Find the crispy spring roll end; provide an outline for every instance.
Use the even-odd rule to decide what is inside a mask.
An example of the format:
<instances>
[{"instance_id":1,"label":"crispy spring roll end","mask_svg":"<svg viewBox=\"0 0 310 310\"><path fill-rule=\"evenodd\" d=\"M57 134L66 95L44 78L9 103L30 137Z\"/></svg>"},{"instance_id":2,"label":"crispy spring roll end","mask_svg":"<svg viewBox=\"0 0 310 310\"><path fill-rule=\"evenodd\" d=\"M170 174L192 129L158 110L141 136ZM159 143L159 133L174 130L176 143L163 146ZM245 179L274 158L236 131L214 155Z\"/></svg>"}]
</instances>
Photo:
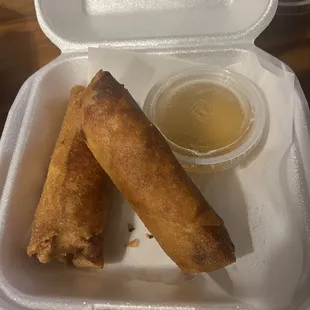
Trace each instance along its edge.
<instances>
[{"instance_id":1,"label":"crispy spring roll end","mask_svg":"<svg viewBox=\"0 0 310 310\"><path fill-rule=\"evenodd\" d=\"M51 261L54 257L56 252L55 250L56 246L55 240L55 236L54 236L49 239L44 240L42 241L38 244L30 244L27 249L27 253L29 257L36 256L38 260L42 263L47 263Z\"/></svg>"},{"instance_id":2,"label":"crispy spring roll end","mask_svg":"<svg viewBox=\"0 0 310 310\"><path fill-rule=\"evenodd\" d=\"M104 266L102 252L102 236L95 236L87 240L83 240L81 245L81 249L73 253L68 255L67 259L67 263L72 264L76 267L89 268L97 268L102 269ZM71 251L66 251L69 252Z\"/></svg>"},{"instance_id":3,"label":"crispy spring roll end","mask_svg":"<svg viewBox=\"0 0 310 310\"><path fill-rule=\"evenodd\" d=\"M63 263L77 267L86 268L95 268L102 269L104 266L102 254L101 236L96 236L91 238L88 240L81 241L80 248L75 247L70 249L69 248L58 251L55 249L57 248L56 241L56 236L48 240L41 242L36 248L32 247L28 247L27 251L28 257L36 256L40 263L46 264L52 260L55 259Z\"/></svg>"}]
</instances>

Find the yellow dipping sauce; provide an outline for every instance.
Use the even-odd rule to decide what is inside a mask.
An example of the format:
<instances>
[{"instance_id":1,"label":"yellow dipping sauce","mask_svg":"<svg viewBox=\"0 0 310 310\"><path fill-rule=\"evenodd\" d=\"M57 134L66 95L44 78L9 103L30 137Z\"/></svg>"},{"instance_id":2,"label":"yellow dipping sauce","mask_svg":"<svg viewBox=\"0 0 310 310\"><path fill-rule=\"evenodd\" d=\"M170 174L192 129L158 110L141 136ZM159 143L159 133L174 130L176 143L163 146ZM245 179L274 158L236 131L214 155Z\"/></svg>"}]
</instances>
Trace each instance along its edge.
<instances>
[{"instance_id":1,"label":"yellow dipping sauce","mask_svg":"<svg viewBox=\"0 0 310 310\"><path fill-rule=\"evenodd\" d=\"M244 76L225 69L215 68L200 68L196 67L170 76L154 85L149 92L143 109L152 122L156 125L167 140L179 161L187 171L209 172L222 170L237 166L254 150L259 143L263 135L266 121L265 99L260 89L252 82Z\"/></svg>"},{"instance_id":2,"label":"yellow dipping sauce","mask_svg":"<svg viewBox=\"0 0 310 310\"><path fill-rule=\"evenodd\" d=\"M249 130L251 120L246 113L238 98L232 91L218 84L200 82L198 83L184 85L172 94L165 93L160 96L156 108L156 121L163 134L172 142L177 145L186 149L202 153L206 156L211 156L223 154L228 152L242 144L245 133Z\"/></svg>"}]
</instances>

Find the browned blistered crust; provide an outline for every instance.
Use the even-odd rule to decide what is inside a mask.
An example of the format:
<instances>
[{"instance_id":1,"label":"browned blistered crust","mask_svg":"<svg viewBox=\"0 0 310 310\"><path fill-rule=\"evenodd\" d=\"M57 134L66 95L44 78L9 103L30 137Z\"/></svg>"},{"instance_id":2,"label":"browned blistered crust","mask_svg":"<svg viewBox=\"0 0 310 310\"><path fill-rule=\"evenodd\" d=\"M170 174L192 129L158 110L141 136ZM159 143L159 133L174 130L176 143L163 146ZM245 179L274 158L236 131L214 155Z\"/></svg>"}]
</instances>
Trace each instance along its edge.
<instances>
[{"instance_id":1,"label":"browned blistered crust","mask_svg":"<svg viewBox=\"0 0 310 310\"><path fill-rule=\"evenodd\" d=\"M88 267L103 268L102 239L102 233L107 220L110 186L111 181L97 162L88 148L81 133L81 97L85 89L80 85L72 88L69 104L57 142L50 163L46 180L33 222L30 242L27 251L29 256L35 255L41 263L46 263L55 258L63 262L68 262L78 267Z\"/></svg>"},{"instance_id":2,"label":"browned blistered crust","mask_svg":"<svg viewBox=\"0 0 310 310\"><path fill-rule=\"evenodd\" d=\"M135 211L166 253L184 272L192 273L213 271L231 264L235 261L234 247L221 219L210 206L177 161L170 148L163 137L153 124L147 119L127 90L113 78L109 72L99 71L93 79L83 95L82 104L85 108L83 127L87 143L97 160L132 206Z\"/></svg>"}]
</instances>

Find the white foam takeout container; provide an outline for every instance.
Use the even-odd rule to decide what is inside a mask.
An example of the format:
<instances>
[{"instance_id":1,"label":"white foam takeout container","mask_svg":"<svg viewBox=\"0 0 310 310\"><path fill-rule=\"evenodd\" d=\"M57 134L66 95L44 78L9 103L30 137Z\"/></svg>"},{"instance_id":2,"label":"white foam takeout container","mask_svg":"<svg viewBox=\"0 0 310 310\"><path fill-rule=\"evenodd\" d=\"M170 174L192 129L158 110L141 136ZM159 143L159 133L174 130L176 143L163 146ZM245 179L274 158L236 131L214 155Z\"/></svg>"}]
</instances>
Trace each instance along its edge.
<instances>
[{"instance_id":1,"label":"white foam takeout container","mask_svg":"<svg viewBox=\"0 0 310 310\"><path fill-rule=\"evenodd\" d=\"M154 0L150 1L138 0L65 0L35 0L38 20L44 32L63 52L60 56L30 77L22 87L10 111L3 133L0 146L0 181L1 185L0 226L0 308L12 310L21 309L210 309L222 310L279 309L303 310L310 309L310 227L310 198L309 194L310 170L309 108L299 84L295 79L294 132L294 140L283 167L283 174L288 181L292 212L299 220L292 220L283 240L288 242L274 245L275 251L273 262L266 262L270 271L257 288L257 292L267 290L267 302L256 308L243 300L233 298L228 288L227 279L219 273L213 276L185 276L169 260L145 264L143 260L157 246L154 240L143 241L144 245L136 249L135 258L142 257L139 263L133 261L131 255L125 257L121 246L128 238L126 223L134 216L125 201L117 214L119 221L112 227L114 239L107 241L110 253L104 271L93 271L74 269L55 263L43 265L27 257L25 249L29 238L29 230L45 179L51 153L58 135L70 90L73 85L86 84L88 71L87 58L87 48L96 46L138 50L158 54L170 55L214 65L227 66L249 50L257 54L267 71L291 71L283 63L255 47L254 40L266 27L274 16L277 5L276 0ZM290 253L291 275L298 273L292 288L290 276L283 279L281 270L274 267ZM282 280L280 286L286 288L273 297L273 287L267 286L278 278ZM135 234L145 234L144 226L139 226ZM245 300L255 299L255 296L245 296ZM247 279L251 283L251 273Z\"/></svg>"}]
</instances>

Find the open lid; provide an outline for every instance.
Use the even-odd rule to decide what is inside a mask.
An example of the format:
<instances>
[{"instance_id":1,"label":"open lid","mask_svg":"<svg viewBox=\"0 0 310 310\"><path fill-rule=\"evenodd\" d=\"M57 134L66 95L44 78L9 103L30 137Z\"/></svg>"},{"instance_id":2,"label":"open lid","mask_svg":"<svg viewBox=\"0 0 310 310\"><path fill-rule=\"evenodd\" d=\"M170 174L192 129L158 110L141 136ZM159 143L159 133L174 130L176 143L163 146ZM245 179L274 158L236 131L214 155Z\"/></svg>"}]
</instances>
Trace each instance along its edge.
<instances>
[{"instance_id":1,"label":"open lid","mask_svg":"<svg viewBox=\"0 0 310 310\"><path fill-rule=\"evenodd\" d=\"M85 49L90 46L101 46L131 48L148 48L172 46L184 47L189 46L202 46L253 41L267 26L274 16L277 6L278 0L145 0L42 0L35 0L35 4L38 20L42 29L49 39L63 51Z\"/></svg>"}]
</instances>

